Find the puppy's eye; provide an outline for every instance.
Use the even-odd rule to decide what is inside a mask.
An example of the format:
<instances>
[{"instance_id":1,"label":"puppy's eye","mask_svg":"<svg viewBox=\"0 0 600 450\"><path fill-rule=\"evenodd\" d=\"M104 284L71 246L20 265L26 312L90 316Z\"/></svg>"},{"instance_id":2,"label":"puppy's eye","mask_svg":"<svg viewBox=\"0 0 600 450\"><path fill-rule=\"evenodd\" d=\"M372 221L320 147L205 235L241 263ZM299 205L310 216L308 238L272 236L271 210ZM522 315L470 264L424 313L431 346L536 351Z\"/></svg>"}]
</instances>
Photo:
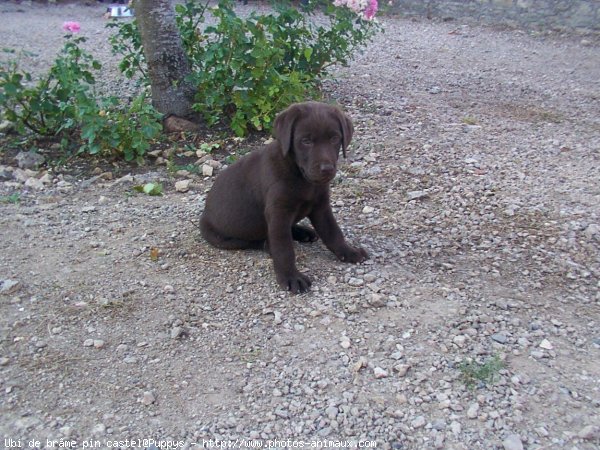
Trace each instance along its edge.
<instances>
[{"instance_id":1,"label":"puppy's eye","mask_svg":"<svg viewBox=\"0 0 600 450\"><path fill-rule=\"evenodd\" d=\"M301 144L306 146L310 146L313 145L313 141L309 138L304 138L301 140Z\"/></svg>"},{"instance_id":2,"label":"puppy's eye","mask_svg":"<svg viewBox=\"0 0 600 450\"><path fill-rule=\"evenodd\" d=\"M335 135L337 136L332 136L330 139L331 143L339 143L340 141L340 136L339 136Z\"/></svg>"}]
</instances>

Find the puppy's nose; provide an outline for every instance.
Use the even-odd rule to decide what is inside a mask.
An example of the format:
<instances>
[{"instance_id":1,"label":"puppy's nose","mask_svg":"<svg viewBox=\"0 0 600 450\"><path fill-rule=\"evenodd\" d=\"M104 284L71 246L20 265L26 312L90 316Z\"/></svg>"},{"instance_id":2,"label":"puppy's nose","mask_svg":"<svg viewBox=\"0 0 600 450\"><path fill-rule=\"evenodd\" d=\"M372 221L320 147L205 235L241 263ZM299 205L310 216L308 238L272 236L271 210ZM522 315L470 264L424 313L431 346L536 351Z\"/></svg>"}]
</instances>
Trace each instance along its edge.
<instances>
[{"instance_id":1,"label":"puppy's nose","mask_svg":"<svg viewBox=\"0 0 600 450\"><path fill-rule=\"evenodd\" d=\"M335 165L330 163L321 163L320 166L321 174L328 177L334 175L336 170Z\"/></svg>"}]
</instances>

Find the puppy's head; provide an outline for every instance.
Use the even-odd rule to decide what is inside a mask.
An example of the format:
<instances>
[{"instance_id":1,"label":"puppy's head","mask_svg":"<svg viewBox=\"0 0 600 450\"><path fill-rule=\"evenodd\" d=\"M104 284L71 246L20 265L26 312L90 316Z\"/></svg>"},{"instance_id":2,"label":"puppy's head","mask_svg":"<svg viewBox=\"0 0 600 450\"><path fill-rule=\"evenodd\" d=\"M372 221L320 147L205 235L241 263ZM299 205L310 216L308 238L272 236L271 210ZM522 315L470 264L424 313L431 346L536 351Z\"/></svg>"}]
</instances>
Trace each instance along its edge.
<instances>
[{"instance_id":1,"label":"puppy's head","mask_svg":"<svg viewBox=\"0 0 600 450\"><path fill-rule=\"evenodd\" d=\"M315 102L307 102L294 104L279 114L274 123L274 135L279 143L284 157L292 157L305 179L316 184L327 183L333 179L336 173L340 147L342 148L343 156L346 157L346 150L351 140L353 133L353 126L350 118L337 107L323 103Z\"/></svg>"}]
</instances>

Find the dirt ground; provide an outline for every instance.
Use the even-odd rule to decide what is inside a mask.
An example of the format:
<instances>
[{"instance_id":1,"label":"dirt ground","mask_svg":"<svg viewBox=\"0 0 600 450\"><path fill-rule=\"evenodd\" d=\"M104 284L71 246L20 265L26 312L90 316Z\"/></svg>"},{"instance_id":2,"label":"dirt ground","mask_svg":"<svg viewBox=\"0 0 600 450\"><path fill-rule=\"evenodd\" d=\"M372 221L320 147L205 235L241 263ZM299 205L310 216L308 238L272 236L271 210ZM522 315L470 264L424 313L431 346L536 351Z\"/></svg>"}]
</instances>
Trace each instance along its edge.
<instances>
[{"instance_id":1,"label":"dirt ground","mask_svg":"<svg viewBox=\"0 0 600 450\"><path fill-rule=\"evenodd\" d=\"M5 448L42 448L59 447L179 448L346 444L391 449L598 449L600 443L600 48L596 38L384 17L385 31L349 67L338 70L324 88L353 118L356 130L350 158L342 164L332 190L336 216L349 240L367 248L372 258L361 266L341 263L319 243L296 245L298 266L314 280L310 294L294 296L277 288L268 254L257 251L218 251L201 240L196 224L214 177L174 172L159 164L137 169L77 166L23 171L8 150L0 155L0 429ZM60 46L63 20L79 20L90 47L111 65L101 7L15 5L0 4L0 35L3 45L37 51L36 67L44 69ZM132 187L150 181L163 183L165 195L154 197L135 192ZM176 181L191 180L188 192L176 192ZM120 86L114 71L107 75L108 85Z\"/></svg>"}]
</instances>

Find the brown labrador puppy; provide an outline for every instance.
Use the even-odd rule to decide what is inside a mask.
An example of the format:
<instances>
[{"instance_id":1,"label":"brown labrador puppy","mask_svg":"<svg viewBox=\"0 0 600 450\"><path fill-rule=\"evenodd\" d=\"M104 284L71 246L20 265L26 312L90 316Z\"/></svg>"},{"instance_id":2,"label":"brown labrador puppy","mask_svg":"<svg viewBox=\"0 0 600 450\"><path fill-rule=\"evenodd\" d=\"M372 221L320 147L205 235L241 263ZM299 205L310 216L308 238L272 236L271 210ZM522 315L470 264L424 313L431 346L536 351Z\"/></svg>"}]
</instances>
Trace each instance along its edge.
<instances>
[{"instance_id":1,"label":"brown labrador puppy","mask_svg":"<svg viewBox=\"0 0 600 450\"><path fill-rule=\"evenodd\" d=\"M311 284L310 279L296 269L293 241L311 242L320 237L326 246L342 261L357 263L368 259L368 254L364 249L347 244L331 210L329 182L335 177L340 146L345 157L353 132L352 122L344 113L334 106L316 102L306 102L293 105L278 115L274 123L275 140L264 148L246 155L219 175L207 197L200 224L203 237L215 247L227 249L262 248L266 245L272 256L276 278L281 287L294 293L307 291ZM296 223L305 217L309 218L316 231Z\"/></svg>"}]
</instances>

